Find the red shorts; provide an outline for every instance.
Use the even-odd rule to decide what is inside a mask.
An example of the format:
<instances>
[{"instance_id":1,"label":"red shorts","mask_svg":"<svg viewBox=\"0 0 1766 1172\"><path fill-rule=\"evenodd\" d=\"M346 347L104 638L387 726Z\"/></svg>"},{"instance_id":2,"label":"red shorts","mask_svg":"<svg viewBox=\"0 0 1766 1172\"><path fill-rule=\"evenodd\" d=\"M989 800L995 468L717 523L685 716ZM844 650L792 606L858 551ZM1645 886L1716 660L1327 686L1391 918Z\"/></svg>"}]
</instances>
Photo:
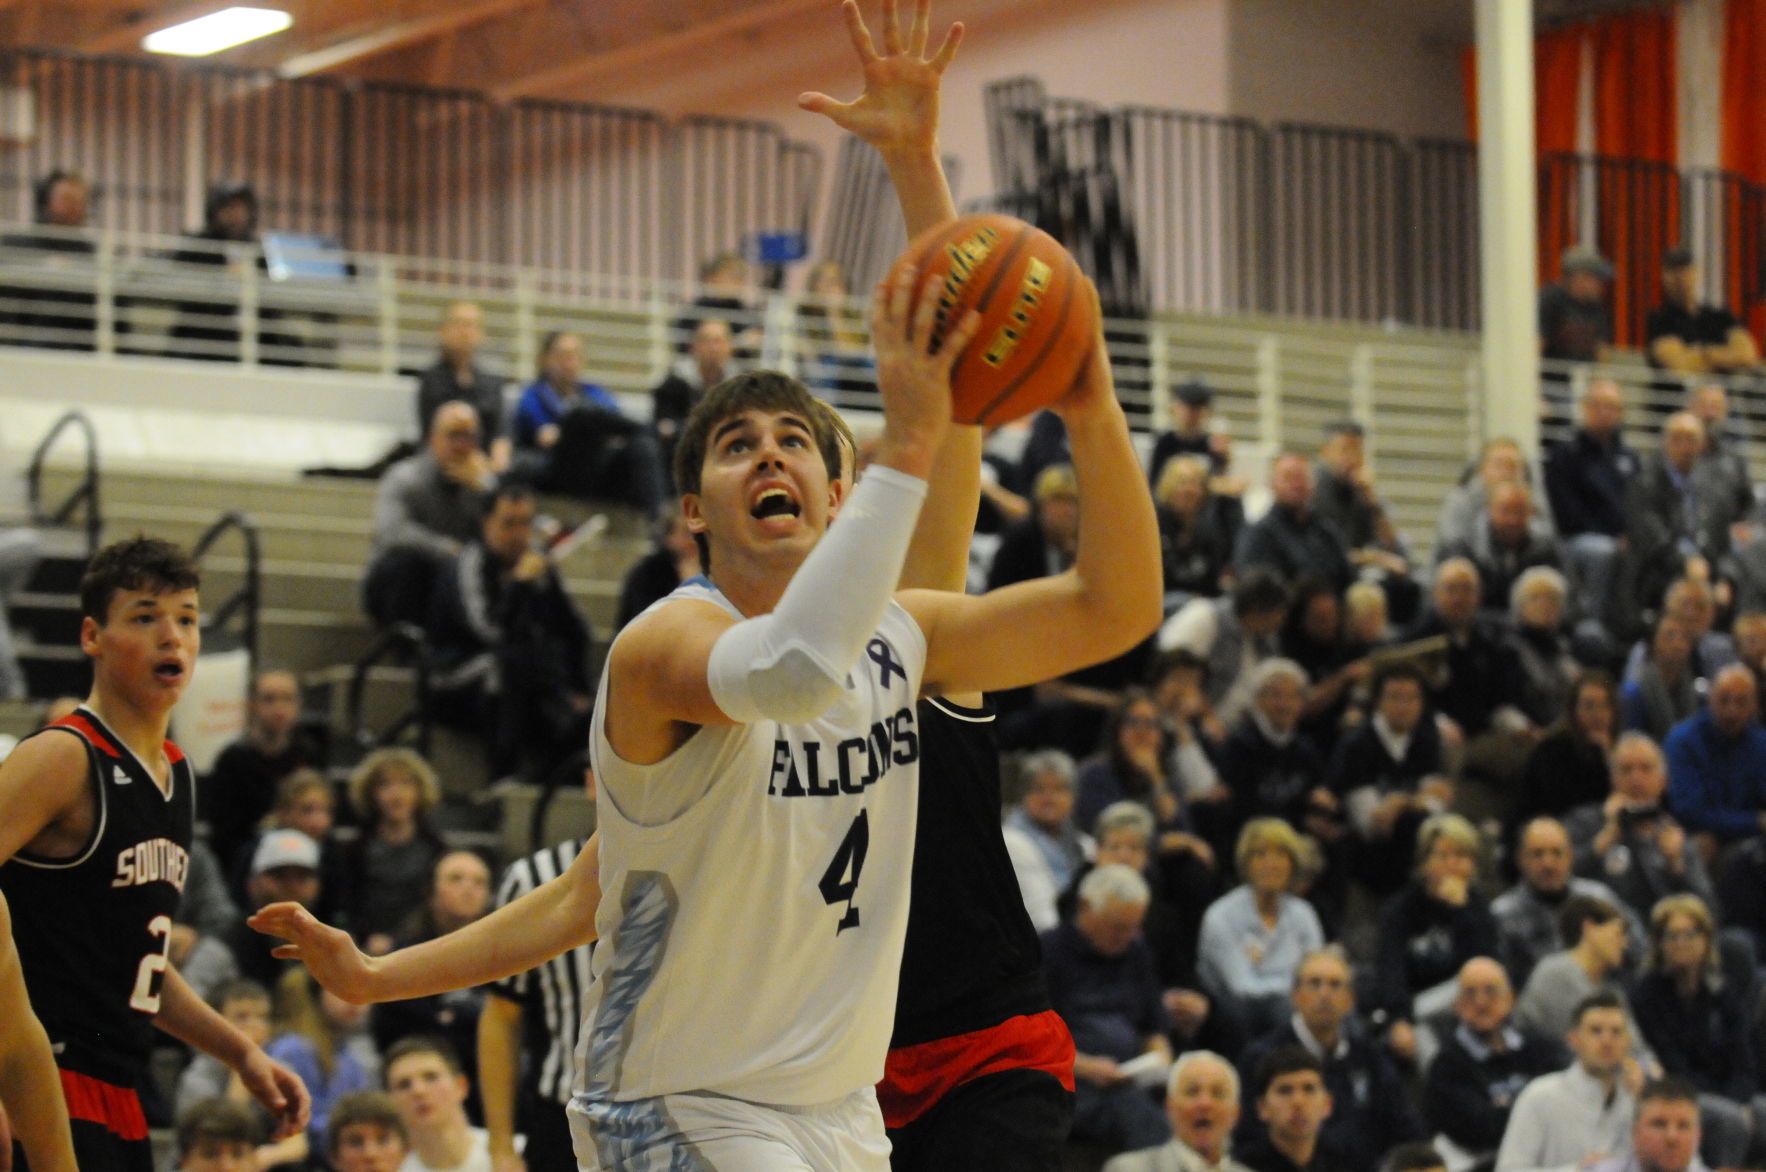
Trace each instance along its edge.
<instances>
[{"instance_id":1,"label":"red shorts","mask_svg":"<svg viewBox=\"0 0 1766 1172\"><path fill-rule=\"evenodd\" d=\"M912 1123L952 1089L978 1077L1006 1070L1024 1069L1043 1071L1056 1077L1067 1091L1074 1091L1074 1045L1064 1021L1052 1010L1032 1015L1016 1016L987 1029L896 1049L888 1052L884 1077L877 1086L877 1095L887 1128L898 1129Z\"/></svg>"}]
</instances>

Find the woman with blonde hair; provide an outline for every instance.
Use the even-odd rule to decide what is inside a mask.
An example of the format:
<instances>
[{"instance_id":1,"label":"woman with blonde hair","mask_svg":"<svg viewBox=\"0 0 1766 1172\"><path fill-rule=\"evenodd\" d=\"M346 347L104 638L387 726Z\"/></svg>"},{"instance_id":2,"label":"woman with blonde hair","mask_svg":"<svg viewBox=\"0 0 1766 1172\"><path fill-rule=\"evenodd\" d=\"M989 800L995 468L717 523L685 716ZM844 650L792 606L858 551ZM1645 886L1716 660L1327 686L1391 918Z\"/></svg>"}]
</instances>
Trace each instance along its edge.
<instances>
[{"instance_id":1,"label":"woman with blonde hair","mask_svg":"<svg viewBox=\"0 0 1766 1172\"><path fill-rule=\"evenodd\" d=\"M1749 1012L1754 990L1724 977L1716 921L1709 907L1697 895L1679 894L1660 899L1650 914L1648 951L1644 971L1634 983L1629 997L1636 1024L1666 1074L1683 1077L1698 1089L1705 1132L1704 1154L1712 1166L1745 1166L1755 1134L1747 1109L1752 1104L1754 1119L1763 1118L1766 1100L1757 1101L1760 1090L1756 1061L1749 1041L1752 1031Z\"/></svg>"},{"instance_id":2,"label":"woman with blonde hair","mask_svg":"<svg viewBox=\"0 0 1766 1172\"><path fill-rule=\"evenodd\" d=\"M1303 957L1324 945L1323 926L1312 906L1291 891L1306 855L1300 835L1282 818L1265 817L1248 820L1238 836L1234 860L1242 883L1213 902L1203 916L1197 963L1199 981L1221 1012L1241 1024L1245 1037L1258 1037L1286 1021L1294 975Z\"/></svg>"},{"instance_id":3,"label":"woman with blonde hair","mask_svg":"<svg viewBox=\"0 0 1766 1172\"><path fill-rule=\"evenodd\" d=\"M377 1087L380 1059L364 1027L368 1006L349 1003L320 988L306 967L299 965L289 968L278 981L273 995L273 1035L265 1051L300 1075L313 1096L308 1132L313 1143L322 1145L333 1105L344 1095Z\"/></svg>"},{"instance_id":4,"label":"woman with blonde hair","mask_svg":"<svg viewBox=\"0 0 1766 1172\"><path fill-rule=\"evenodd\" d=\"M1416 870L1408 884L1388 900L1380 915L1378 949L1379 1007L1386 1011L1396 1051L1414 1051L1414 1019L1451 1006L1461 966L1475 957L1496 955L1499 934L1486 897L1475 884L1484 845L1480 832L1464 816L1448 813L1428 818L1417 833Z\"/></svg>"},{"instance_id":5,"label":"woman with blonde hair","mask_svg":"<svg viewBox=\"0 0 1766 1172\"><path fill-rule=\"evenodd\" d=\"M415 751L404 747L387 747L370 752L352 774L347 788L361 828L345 855L346 903L351 931L374 956L390 950L394 931L424 902L428 892L431 870L446 848L430 817L441 796L434 769Z\"/></svg>"}]
</instances>

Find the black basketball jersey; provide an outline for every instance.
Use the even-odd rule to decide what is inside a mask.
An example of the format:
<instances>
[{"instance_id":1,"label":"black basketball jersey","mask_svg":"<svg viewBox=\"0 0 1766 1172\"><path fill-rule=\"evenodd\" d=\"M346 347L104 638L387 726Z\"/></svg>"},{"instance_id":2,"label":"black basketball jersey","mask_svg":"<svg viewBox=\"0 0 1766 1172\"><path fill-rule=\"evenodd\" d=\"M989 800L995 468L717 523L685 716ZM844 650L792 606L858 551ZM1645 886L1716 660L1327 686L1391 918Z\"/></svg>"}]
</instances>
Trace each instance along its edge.
<instances>
[{"instance_id":1,"label":"black basketball jersey","mask_svg":"<svg viewBox=\"0 0 1766 1172\"><path fill-rule=\"evenodd\" d=\"M172 741L163 745L171 766L169 792L162 790L146 766L85 707L34 735L78 736L85 745L97 804L94 831L77 855L59 860L19 852L0 868L0 887L11 907L14 935L30 1000L49 1035L59 1066L122 1087L134 1087L144 1074L152 1042L152 1020L159 1008L172 923L187 875L194 814L194 781L190 765Z\"/></svg>"},{"instance_id":2,"label":"black basketball jersey","mask_svg":"<svg viewBox=\"0 0 1766 1172\"><path fill-rule=\"evenodd\" d=\"M1026 910L1001 832L1002 791L992 708L970 709L932 698L917 704L922 749L920 791L909 918L891 1048L896 1048L985 1029L1014 1016L1040 1013L1050 1008L1042 972L1039 940Z\"/></svg>"}]
</instances>

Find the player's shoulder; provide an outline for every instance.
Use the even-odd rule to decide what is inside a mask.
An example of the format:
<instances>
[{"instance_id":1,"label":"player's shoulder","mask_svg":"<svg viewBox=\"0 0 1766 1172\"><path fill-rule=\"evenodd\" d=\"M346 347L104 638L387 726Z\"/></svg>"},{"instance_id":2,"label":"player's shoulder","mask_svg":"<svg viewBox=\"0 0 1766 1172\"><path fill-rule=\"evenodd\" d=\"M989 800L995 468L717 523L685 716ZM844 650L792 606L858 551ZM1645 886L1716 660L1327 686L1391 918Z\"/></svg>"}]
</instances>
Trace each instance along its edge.
<instances>
[{"instance_id":1,"label":"player's shoulder","mask_svg":"<svg viewBox=\"0 0 1766 1172\"><path fill-rule=\"evenodd\" d=\"M0 776L21 776L38 783L51 782L64 773L76 780L84 778L89 766L88 738L77 729L66 725L56 724L39 730L19 743L0 765Z\"/></svg>"},{"instance_id":2,"label":"player's shoulder","mask_svg":"<svg viewBox=\"0 0 1766 1172\"><path fill-rule=\"evenodd\" d=\"M697 641L712 638L737 621L736 617L715 598L676 593L654 604L626 625L616 637L610 651L610 666L615 672L652 662L657 658L673 654Z\"/></svg>"},{"instance_id":3,"label":"player's shoulder","mask_svg":"<svg viewBox=\"0 0 1766 1172\"><path fill-rule=\"evenodd\" d=\"M0 765L0 807L16 797L27 795L34 804L59 808L83 795L90 766L87 742L76 730L62 726L52 726L33 735L18 744Z\"/></svg>"}]
</instances>

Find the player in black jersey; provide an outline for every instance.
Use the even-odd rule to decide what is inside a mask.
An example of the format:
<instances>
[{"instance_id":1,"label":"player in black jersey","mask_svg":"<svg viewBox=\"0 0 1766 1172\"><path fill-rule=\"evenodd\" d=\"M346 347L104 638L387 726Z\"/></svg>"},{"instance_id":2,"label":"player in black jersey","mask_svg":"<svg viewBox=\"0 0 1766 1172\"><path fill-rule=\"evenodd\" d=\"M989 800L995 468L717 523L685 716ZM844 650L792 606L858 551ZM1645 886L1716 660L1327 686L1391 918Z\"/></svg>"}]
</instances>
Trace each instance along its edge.
<instances>
[{"instance_id":1,"label":"player in black jersey","mask_svg":"<svg viewBox=\"0 0 1766 1172\"><path fill-rule=\"evenodd\" d=\"M273 1061L191 991L167 959L169 935L187 873L194 814L194 782L190 765L166 735L171 712L190 678L199 646L197 572L180 549L142 536L97 552L81 584L81 649L93 660L94 686L84 706L22 742L0 766L0 890L10 901L26 987L54 1048L81 1172L149 1172L152 1166L147 1128L135 1089L145 1074L154 1026L227 1064L277 1120L278 1139L305 1128L309 1099L298 1077Z\"/></svg>"},{"instance_id":2,"label":"player in black jersey","mask_svg":"<svg viewBox=\"0 0 1766 1172\"><path fill-rule=\"evenodd\" d=\"M1070 1033L1047 999L1038 937L1025 908L1000 830L1002 795L992 709L977 695L920 700L922 759L910 912L890 1054L878 1095L893 1148L893 1169L1057 1171L1072 1114L1074 1049ZM879 150L890 171L911 239L956 215L936 148L941 67L929 57L930 2L919 0L904 38L894 0L884 0L881 55L853 0L843 11L865 76L864 95L847 105L820 94L804 94L799 105L829 117ZM980 428L952 426L939 453L899 587L963 591L979 494Z\"/></svg>"}]
</instances>

